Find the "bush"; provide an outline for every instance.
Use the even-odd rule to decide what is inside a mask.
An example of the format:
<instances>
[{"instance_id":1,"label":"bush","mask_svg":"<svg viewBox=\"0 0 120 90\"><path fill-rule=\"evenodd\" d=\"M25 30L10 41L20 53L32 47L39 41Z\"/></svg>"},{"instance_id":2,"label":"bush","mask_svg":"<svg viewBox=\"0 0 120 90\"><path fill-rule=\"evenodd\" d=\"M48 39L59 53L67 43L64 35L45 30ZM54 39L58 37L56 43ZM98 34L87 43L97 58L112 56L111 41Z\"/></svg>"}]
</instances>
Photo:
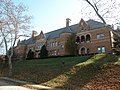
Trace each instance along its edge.
<instances>
[{"instance_id":1,"label":"bush","mask_svg":"<svg viewBox=\"0 0 120 90\"><path fill-rule=\"evenodd\" d=\"M47 50L45 45L43 45L41 49L40 56L40 58L44 58L48 57L48 50Z\"/></svg>"},{"instance_id":2,"label":"bush","mask_svg":"<svg viewBox=\"0 0 120 90\"><path fill-rule=\"evenodd\" d=\"M30 49L27 55L27 59L33 59L34 57L34 52Z\"/></svg>"}]
</instances>

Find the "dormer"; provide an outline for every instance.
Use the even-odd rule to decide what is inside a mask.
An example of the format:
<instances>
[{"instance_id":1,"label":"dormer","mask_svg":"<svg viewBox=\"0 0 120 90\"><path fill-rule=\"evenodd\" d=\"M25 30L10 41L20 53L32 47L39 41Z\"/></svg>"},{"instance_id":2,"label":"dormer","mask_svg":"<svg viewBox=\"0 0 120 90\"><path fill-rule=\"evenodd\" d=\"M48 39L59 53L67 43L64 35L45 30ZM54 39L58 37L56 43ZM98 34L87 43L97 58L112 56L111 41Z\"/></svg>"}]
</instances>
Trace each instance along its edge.
<instances>
[{"instance_id":1,"label":"dormer","mask_svg":"<svg viewBox=\"0 0 120 90\"><path fill-rule=\"evenodd\" d=\"M87 31L89 30L89 27L87 23L82 19L81 19L79 23L78 30L78 32Z\"/></svg>"}]
</instances>

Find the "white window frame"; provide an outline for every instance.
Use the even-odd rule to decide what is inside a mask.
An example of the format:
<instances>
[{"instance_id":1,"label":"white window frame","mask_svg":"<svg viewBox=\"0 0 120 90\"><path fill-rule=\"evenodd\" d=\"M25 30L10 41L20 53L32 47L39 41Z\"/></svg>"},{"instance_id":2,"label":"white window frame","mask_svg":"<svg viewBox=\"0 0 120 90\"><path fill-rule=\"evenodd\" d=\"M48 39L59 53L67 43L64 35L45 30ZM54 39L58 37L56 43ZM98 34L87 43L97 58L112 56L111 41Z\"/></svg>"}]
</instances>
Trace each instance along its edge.
<instances>
[{"instance_id":1,"label":"white window frame","mask_svg":"<svg viewBox=\"0 0 120 90\"><path fill-rule=\"evenodd\" d=\"M106 52L106 49L103 45L102 47L98 47L97 50L98 53L102 53Z\"/></svg>"}]
</instances>

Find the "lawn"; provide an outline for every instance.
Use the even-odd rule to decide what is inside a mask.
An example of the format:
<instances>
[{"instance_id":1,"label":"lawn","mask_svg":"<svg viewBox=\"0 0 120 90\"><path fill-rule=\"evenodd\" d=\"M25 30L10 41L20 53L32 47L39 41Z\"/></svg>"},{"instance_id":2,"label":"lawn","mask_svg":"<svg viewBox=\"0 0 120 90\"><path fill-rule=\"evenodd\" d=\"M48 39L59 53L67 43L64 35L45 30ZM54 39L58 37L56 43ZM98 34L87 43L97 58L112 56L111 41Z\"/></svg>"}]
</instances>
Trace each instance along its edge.
<instances>
[{"instance_id":1,"label":"lawn","mask_svg":"<svg viewBox=\"0 0 120 90\"><path fill-rule=\"evenodd\" d=\"M102 90L102 88L113 90L119 90L120 86L120 57L114 55L104 54L96 54L98 55L91 56L65 57L54 58L35 60L29 60L19 61L15 63L14 64L13 74L13 78L27 81L32 82L39 84L53 87L60 88L67 90L94 90L96 87L96 90ZM64 61L64 65L63 63Z\"/></svg>"},{"instance_id":2,"label":"lawn","mask_svg":"<svg viewBox=\"0 0 120 90\"><path fill-rule=\"evenodd\" d=\"M28 81L41 84L42 83L44 83L51 80L51 79L55 78L60 75L67 71L75 65L79 63L81 63L85 61L89 58L88 56L84 56L82 57L68 57L54 58L35 60L28 60L24 61L16 62L14 66L14 78L15 78ZM62 64L64 61L64 65Z\"/></svg>"}]
</instances>

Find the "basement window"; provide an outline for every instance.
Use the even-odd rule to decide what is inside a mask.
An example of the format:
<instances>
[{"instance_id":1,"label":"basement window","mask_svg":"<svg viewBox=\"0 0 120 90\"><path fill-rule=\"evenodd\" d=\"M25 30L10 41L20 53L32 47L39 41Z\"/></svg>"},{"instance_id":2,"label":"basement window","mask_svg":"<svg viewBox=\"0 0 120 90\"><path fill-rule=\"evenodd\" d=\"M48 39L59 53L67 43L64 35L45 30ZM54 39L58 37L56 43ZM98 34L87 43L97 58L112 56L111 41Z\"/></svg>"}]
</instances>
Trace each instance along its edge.
<instances>
[{"instance_id":1,"label":"basement window","mask_svg":"<svg viewBox=\"0 0 120 90\"><path fill-rule=\"evenodd\" d=\"M105 49L104 45L103 47L98 47L97 50L98 53L104 53L106 49Z\"/></svg>"}]
</instances>

